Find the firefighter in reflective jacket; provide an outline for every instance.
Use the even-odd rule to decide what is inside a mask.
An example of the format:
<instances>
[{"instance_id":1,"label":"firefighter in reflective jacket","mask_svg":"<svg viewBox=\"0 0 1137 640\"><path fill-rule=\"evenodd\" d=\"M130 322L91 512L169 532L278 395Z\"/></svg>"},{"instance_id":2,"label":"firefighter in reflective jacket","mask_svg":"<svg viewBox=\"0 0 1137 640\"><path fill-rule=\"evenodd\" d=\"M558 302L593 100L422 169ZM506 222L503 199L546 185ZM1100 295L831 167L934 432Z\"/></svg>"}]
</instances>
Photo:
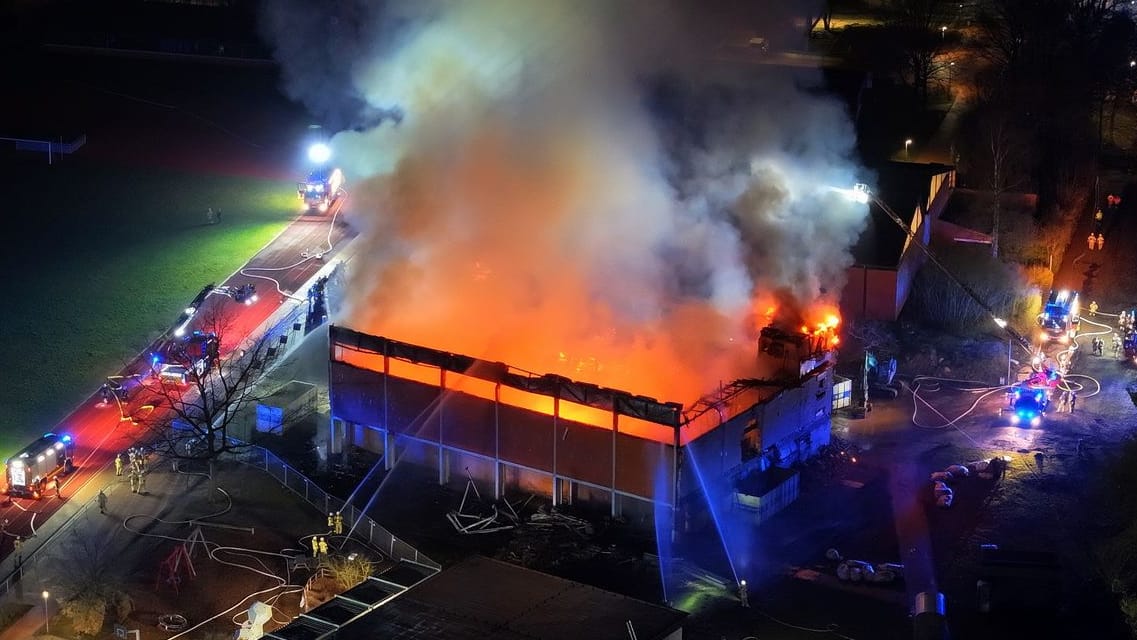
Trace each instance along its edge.
<instances>
[{"instance_id":1,"label":"firefighter in reflective jacket","mask_svg":"<svg viewBox=\"0 0 1137 640\"><path fill-rule=\"evenodd\" d=\"M1095 300L1090 302L1089 308L1090 314L1091 316L1095 316L1098 309L1098 305Z\"/></svg>"},{"instance_id":2,"label":"firefighter in reflective jacket","mask_svg":"<svg viewBox=\"0 0 1137 640\"><path fill-rule=\"evenodd\" d=\"M1092 252L1095 248L1096 244L1096 238L1092 232L1087 239L1088 245L1088 249Z\"/></svg>"}]
</instances>

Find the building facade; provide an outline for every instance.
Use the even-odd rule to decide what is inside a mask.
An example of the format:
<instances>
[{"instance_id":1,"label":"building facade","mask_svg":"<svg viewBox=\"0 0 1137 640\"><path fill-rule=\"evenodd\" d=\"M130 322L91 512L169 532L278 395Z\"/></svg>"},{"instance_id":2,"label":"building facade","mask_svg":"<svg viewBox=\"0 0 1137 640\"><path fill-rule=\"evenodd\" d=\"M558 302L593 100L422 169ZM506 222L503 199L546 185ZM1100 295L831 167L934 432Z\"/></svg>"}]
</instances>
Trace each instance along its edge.
<instances>
[{"instance_id":1,"label":"building facade","mask_svg":"<svg viewBox=\"0 0 1137 640\"><path fill-rule=\"evenodd\" d=\"M602 507L612 514L633 520L655 518L659 507L674 509L701 486L695 469L704 459L716 461L705 470L725 482L768 468L806 458L827 442L832 404L832 359L825 354L803 354L814 342L787 334L764 333L762 357L773 363L774 379L735 381L688 407L551 375L538 375L500 364L331 326L329 372L332 419L328 447L333 456L352 444L381 454L387 470L402 462L432 468L440 484L463 484L470 478L495 499L513 491L549 496L554 505L580 503Z\"/></svg>"}]
</instances>

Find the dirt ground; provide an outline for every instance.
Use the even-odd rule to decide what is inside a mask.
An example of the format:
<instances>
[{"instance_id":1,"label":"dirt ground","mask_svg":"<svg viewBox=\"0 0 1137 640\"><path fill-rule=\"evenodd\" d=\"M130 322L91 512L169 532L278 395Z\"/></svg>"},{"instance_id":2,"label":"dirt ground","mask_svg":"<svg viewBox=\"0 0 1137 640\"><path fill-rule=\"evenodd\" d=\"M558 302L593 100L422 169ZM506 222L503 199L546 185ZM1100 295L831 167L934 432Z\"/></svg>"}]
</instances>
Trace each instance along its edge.
<instances>
[{"instance_id":1,"label":"dirt ground","mask_svg":"<svg viewBox=\"0 0 1137 640\"><path fill-rule=\"evenodd\" d=\"M835 432L843 432L864 448L863 463L893 469L900 460L914 461L927 473L957 463L1002 456L1010 460L1006 476L994 483L970 479L957 483L955 505L947 511L930 506L930 490L923 497L939 589L946 594L952 630L960 637L989 637L997 633L1043 638L1085 634L1095 637L1127 637L1114 596L1102 579L1094 552L1103 532L1100 505L1092 497L1100 472L1119 443L1128 438L1137 420L1124 386L1134 378L1133 365L1113 358L1089 355L1090 333L1109 331L1110 317L1097 317L1098 327L1087 317L1068 381L1082 388L1074 413L1051 413L1038 428L1012 427L997 415L1006 398L1001 391L986 395L960 383L924 384L916 399L910 391L894 402L876 401L868 420L835 420ZM1055 552L1061 565L1061 589L1042 607L1028 584L1004 585L1003 598L1021 602L980 615L975 581L980 578L979 545L993 543L1006 550Z\"/></svg>"},{"instance_id":2,"label":"dirt ground","mask_svg":"<svg viewBox=\"0 0 1137 640\"><path fill-rule=\"evenodd\" d=\"M101 564L133 599L134 611L125 626L140 631L142 639L168 638L171 634L158 628L159 615L182 614L190 627L199 625L189 638L229 637L246 616L249 606L257 600L274 605L273 629L284 624L299 613L300 591L311 573L308 569L289 571L286 555L311 556L305 536L327 532L325 516L260 471L228 462L217 467L217 487L224 491L210 491L210 481L202 475L173 471L169 462L154 469L148 477L145 495L132 494L124 481L108 494L108 515L92 510L65 533L44 566L43 583L55 591L68 582L64 575L81 556ZM185 543L190 562L181 557L176 574L162 566ZM352 545L344 550L378 554ZM204 545L191 542L199 532Z\"/></svg>"}]
</instances>

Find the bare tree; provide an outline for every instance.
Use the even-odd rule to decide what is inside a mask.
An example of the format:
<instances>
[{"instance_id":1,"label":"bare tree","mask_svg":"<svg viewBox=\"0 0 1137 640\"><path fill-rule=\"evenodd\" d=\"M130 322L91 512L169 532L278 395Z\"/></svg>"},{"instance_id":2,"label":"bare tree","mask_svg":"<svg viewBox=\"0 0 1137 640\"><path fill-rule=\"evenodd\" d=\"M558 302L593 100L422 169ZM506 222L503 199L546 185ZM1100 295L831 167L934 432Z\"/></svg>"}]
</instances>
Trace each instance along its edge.
<instances>
[{"instance_id":1,"label":"bare tree","mask_svg":"<svg viewBox=\"0 0 1137 640\"><path fill-rule=\"evenodd\" d=\"M212 462L224 454L238 451L249 445L232 438L238 418L258 403L255 386L268 360L276 354L267 337L246 341L226 355L220 352L230 321L223 307L215 306L206 311L196 330L185 336L170 339L151 360L151 370L147 385L155 397L154 410L140 421L146 426L148 443L160 456L176 460L199 461Z\"/></svg>"},{"instance_id":2,"label":"bare tree","mask_svg":"<svg viewBox=\"0 0 1137 640\"><path fill-rule=\"evenodd\" d=\"M820 22L825 32L829 32L831 29L833 13L833 0L824 0L818 7L809 9L806 17L807 31L807 37L811 35Z\"/></svg>"},{"instance_id":3,"label":"bare tree","mask_svg":"<svg viewBox=\"0 0 1137 640\"><path fill-rule=\"evenodd\" d=\"M59 548L49 560L53 580L58 586L63 616L68 618L77 632L93 636L101 631L107 614L112 613L116 621L125 620L132 610L132 603L125 586L126 581L121 564L121 554L112 545L113 537L99 534L97 527L78 527L72 529L60 542Z\"/></svg>"},{"instance_id":4,"label":"bare tree","mask_svg":"<svg viewBox=\"0 0 1137 640\"><path fill-rule=\"evenodd\" d=\"M872 351L883 350L889 352L895 351L897 347L897 340L891 329L882 321L861 319L853 322L849 328L849 336L855 340L864 351Z\"/></svg>"},{"instance_id":5,"label":"bare tree","mask_svg":"<svg viewBox=\"0 0 1137 640\"><path fill-rule=\"evenodd\" d=\"M374 573L374 563L370 558L363 554L339 555L332 555L321 563L335 582L337 587L340 592L346 591L361 583Z\"/></svg>"},{"instance_id":6,"label":"bare tree","mask_svg":"<svg viewBox=\"0 0 1137 640\"><path fill-rule=\"evenodd\" d=\"M929 85L934 77L941 75L943 63L941 54L948 44L946 24L950 19L949 7L954 6L946 0L893 0L891 5L894 12L894 23L897 30L897 41L902 50L902 55L914 89L921 104L927 105Z\"/></svg>"},{"instance_id":7,"label":"bare tree","mask_svg":"<svg viewBox=\"0 0 1137 640\"><path fill-rule=\"evenodd\" d=\"M1135 71L1129 67L1133 45L1133 19L1116 0L989 0L983 3L977 19L977 54L992 64L986 66L979 88L986 89L984 99L1001 103L1014 115L1024 143L1019 164L1029 166L1040 200L1039 213L1044 219L1062 206L1056 187L1062 174L1070 171L1070 165L1092 162L1094 141L1100 149L1108 99L1124 92ZM990 139L983 128L976 143L976 152L986 157Z\"/></svg>"},{"instance_id":8,"label":"bare tree","mask_svg":"<svg viewBox=\"0 0 1137 640\"><path fill-rule=\"evenodd\" d=\"M990 188L992 195L992 232L991 253L992 257L998 258L1000 249L1001 213L1004 194L1023 182L1015 165L1021 155L1021 145L1018 144L1013 125L1007 110L995 108L989 114L987 120L987 132L991 163Z\"/></svg>"}]
</instances>

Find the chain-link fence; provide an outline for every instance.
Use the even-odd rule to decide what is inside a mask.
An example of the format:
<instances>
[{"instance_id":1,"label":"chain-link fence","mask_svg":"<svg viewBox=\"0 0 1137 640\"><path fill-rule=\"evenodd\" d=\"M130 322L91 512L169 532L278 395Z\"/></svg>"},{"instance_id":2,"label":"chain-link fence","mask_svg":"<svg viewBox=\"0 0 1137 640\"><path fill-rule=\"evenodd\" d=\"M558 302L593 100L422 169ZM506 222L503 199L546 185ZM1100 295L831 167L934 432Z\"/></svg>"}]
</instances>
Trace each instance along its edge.
<instances>
[{"instance_id":1,"label":"chain-link fence","mask_svg":"<svg viewBox=\"0 0 1137 640\"><path fill-rule=\"evenodd\" d=\"M357 539L386 553L392 561L406 560L426 566L438 571L441 566L404 541L400 540L390 532L352 505L337 497L329 494L308 478L266 449L252 446L243 450L238 457L241 462L264 471L294 493L326 514L339 512L343 519L345 531Z\"/></svg>"},{"instance_id":2,"label":"chain-link fence","mask_svg":"<svg viewBox=\"0 0 1137 640\"><path fill-rule=\"evenodd\" d=\"M69 530L70 526L90 509L98 509L97 495L86 501L65 500L62 505L48 520L37 527L33 518L31 522L31 536L23 539L8 556L4 557L0 564L0 602L12 596L22 599L24 586L21 582L25 575L36 570L40 562L49 556L47 552L53 542ZM1 534L14 540L21 539L7 530L6 520Z\"/></svg>"},{"instance_id":3,"label":"chain-link fence","mask_svg":"<svg viewBox=\"0 0 1137 640\"><path fill-rule=\"evenodd\" d=\"M440 571L441 566L393 534L356 508L329 494L309 479L268 450L257 446L248 446L237 457L240 462L265 472L288 489L324 513L341 512L345 530L355 538L383 552L393 561L407 560ZM36 571L41 561L50 556L47 551L56 540L90 509L98 510L97 495L85 501L66 500L50 519L37 528L33 523L32 537L24 540L22 545L0 561L0 602L12 597L23 598L21 579L28 573ZM13 535L5 531L0 525L0 535Z\"/></svg>"}]
</instances>

